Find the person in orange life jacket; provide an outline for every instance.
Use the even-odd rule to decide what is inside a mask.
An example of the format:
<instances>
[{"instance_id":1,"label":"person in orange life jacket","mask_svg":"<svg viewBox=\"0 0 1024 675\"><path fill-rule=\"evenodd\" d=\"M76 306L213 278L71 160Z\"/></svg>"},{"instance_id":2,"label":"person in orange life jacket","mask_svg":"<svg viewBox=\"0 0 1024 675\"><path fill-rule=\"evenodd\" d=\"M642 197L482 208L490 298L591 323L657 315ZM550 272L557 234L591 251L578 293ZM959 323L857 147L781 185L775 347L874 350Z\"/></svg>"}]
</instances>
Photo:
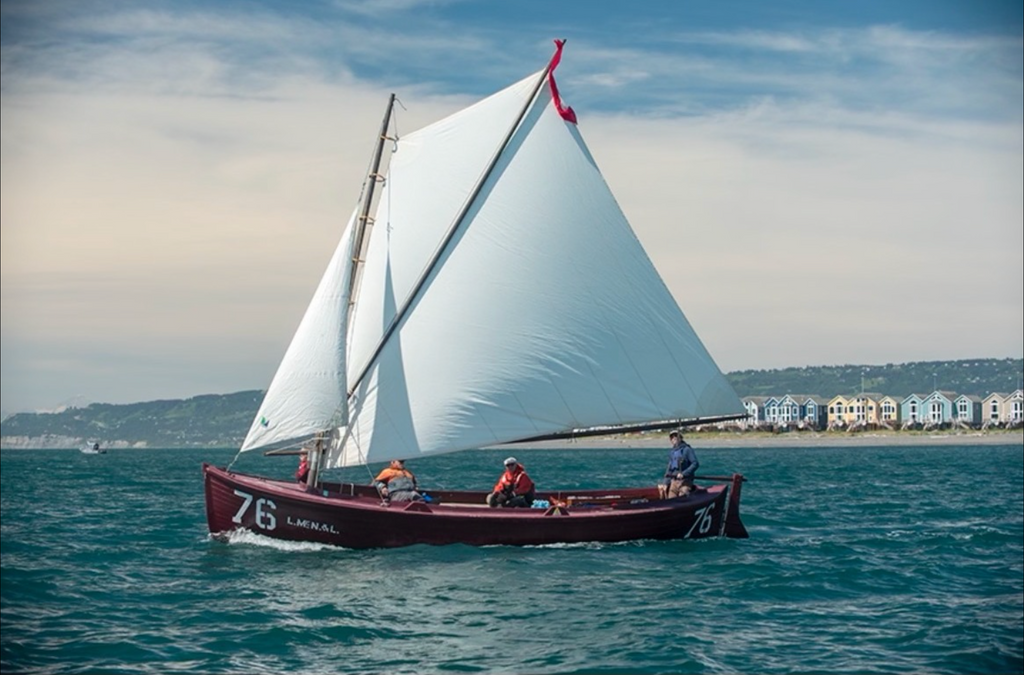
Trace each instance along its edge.
<instances>
[{"instance_id":1,"label":"person in orange life jacket","mask_svg":"<svg viewBox=\"0 0 1024 675\"><path fill-rule=\"evenodd\" d=\"M398 459L391 461L389 466L382 470L373 481L384 500L399 502L414 501L422 501L423 497L417 490L417 483L414 474L405 468L404 460Z\"/></svg>"},{"instance_id":2,"label":"person in orange life jacket","mask_svg":"<svg viewBox=\"0 0 1024 675\"><path fill-rule=\"evenodd\" d=\"M493 489L492 493L487 496L486 503L491 507L530 507L534 501L535 493L535 487L533 482L526 473L524 467L513 457L509 457L504 461L505 471Z\"/></svg>"},{"instance_id":3,"label":"person in orange life jacket","mask_svg":"<svg viewBox=\"0 0 1024 675\"><path fill-rule=\"evenodd\" d=\"M306 450L302 450L300 453L300 461L297 469L295 473L295 477L298 482L305 484L307 480L310 469L308 459L308 454Z\"/></svg>"}]
</instances>

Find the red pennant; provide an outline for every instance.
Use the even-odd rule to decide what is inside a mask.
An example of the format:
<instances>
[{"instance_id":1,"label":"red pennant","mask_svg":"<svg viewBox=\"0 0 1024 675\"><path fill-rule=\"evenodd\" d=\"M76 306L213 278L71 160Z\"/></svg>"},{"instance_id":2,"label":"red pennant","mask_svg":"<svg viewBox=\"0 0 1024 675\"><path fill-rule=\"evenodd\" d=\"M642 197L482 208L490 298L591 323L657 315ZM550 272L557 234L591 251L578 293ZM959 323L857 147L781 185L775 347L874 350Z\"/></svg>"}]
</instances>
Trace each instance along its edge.
<instances>
[{"instance_id":1,"label":"red pennant","mask_svg":"<svg viewBox=\"0 0 1024 675\"><path fill-rule=\"evenodd\" d=\"M561 100L554 77L554 72L561 59L562 50L565 40L556 40L554 42L556 46L556 50L551 60L549 67L549 80L553 101L557 111L563 119L574 124L577 124L576 114L571 107L564 106Z\"/></svg>"}]
</instances>

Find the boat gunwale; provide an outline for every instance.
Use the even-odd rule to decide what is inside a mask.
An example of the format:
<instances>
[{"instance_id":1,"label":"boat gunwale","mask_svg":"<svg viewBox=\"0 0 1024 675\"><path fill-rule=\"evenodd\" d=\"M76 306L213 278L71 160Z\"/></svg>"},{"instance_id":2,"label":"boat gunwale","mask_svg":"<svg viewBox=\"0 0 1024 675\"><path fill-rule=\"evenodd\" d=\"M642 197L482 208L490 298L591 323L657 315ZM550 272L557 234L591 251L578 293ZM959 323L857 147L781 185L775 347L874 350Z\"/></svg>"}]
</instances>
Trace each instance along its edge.
<instances>
[{"instance_id":1,"label":"boat gunwale","mask_svg":"<svg viewBox=\"0 0 1024 675\"><path fill-rule=\"evenodd\" d=\"M479 495L479 502L386 502L377 497L329 490L307 491L299 482L234 471L204 463L204 473L215 472L223 480L257 485L266 492L285 498L330 509L385 510L394 513L425 516L454 517L477 517L501 519L530 519L548 516L552 508L489 508L484 502L487 491L441 491L448 493L457 492L463 495ZM538 499L566 493L573 496L594 499L622 498L630 501L593 504L551 505L564 509L567 516L587 518L637 515L641 513L695 509L715 500L729 486L717 483L685 497L664 499L636 497L628 498L613 493L636 492L649 488L633 488L574 490L550 490L538 491ZM350 483L326 483L331 486L367 489L371 487ZM423 504L426 508L407 508L412 504ZM640 499L647 499L642 502L633 502Z\"/></svg>"}]
</instances>

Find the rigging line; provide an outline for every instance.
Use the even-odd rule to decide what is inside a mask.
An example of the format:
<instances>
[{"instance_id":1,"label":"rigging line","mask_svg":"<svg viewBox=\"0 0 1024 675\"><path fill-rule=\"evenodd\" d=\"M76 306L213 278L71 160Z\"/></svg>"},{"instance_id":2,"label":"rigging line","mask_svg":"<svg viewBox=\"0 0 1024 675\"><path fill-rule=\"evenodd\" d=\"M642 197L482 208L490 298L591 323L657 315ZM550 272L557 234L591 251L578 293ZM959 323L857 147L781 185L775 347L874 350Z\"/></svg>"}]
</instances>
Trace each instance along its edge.
<instances>
[{"instance_id":1,"label":"rigging line","mask_svg":"<svg viewBox=\"0 0 1024 675\"><path fill-rule=\"evenodd\" d=\"M239 458L242 453L241 447L227 466L225 470L229 472L231 471L233 466Z\"/></svg>"},{"instance_id":2,"label":"rigging line","mask_svg":"<svg viewBox=\"0 0 1024 675\"><path fill-rule=\"evenodd\" d=\"M394 136L388 138L393 141L393 147L392 151L393 153L397 151L397 145L400 135L398 128L398 116L397 111L393 111L392 116L392 127L394 131ZM395 101L403 111L407 111L407 109L403 102L395 95Z\"/></svg>"},{"instance_id":3,"label":"rigging line","mask_svg":"<svg viewBox=\"0 0 1024 675\"><path fill-rule=\"evenodd\" d=\"M351 434L355 447L357 457L365 469L369 477L369 483L376 487L376 477L370 469L367 459L367 457L363 450L358 434ZM377 488L378 494L383 498L379 488ZM358 419L355 423L358 424Z\"/></svg>"},{"instance_id":4,"label":"rigging line","mask_svg":"<svg viewBox=\"0 0 1024 675\"><path fill-rule=\"evenodd\" d=\"M359 439L360 435L357 433L351 433L351 423L346 429L345 434L339 434L338 441L339 446L342 446L346 438L352 438L356 453L357 458L359 462L365 469L369 478L368 483L374 487L383 502L384 496L380 487L377 486L376 477L370 469L367 459ZM354 424L359 425L358 417Z\"/></svg>"},{"instance_id":5,"label":"rigging line","mask_svg":"<svg viewBox=\"0 0 1024 675\"><path fill-rule=\"evenodd\" d=\"M461 208L457 215L401 307L388 326L365 365L353 382L349 384L349 397L373 366L391 336L404 319L408 311L417 299L426 282L447 250L449 245L465 219L521 124L526 115L533 105L543 84L548 78L551 67L550 62L544 69L535 86L490 162Z\"/></svg>"}]
</instances>

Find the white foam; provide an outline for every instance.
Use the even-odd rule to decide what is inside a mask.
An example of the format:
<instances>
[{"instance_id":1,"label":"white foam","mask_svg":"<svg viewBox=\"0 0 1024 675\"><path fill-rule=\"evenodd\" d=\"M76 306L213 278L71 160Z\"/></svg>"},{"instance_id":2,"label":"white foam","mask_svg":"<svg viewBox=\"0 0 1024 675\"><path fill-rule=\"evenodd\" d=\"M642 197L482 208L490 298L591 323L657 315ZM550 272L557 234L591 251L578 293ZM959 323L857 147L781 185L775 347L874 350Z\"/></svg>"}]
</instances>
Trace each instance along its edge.
<instances>
[{"instance_id":1,"label":"white foam","mask_svg":"<svg viewBox=\"0 0 1024 675\"><path fill-rule=\"evenodd\" d=\"M292 541L273 538L240 528L224 533L210 534L210 538L232 545L253 545L275 549L280 551L297 552L315 552L325 550L347 550L343 548L325 543Z\"/></svg>"}]
</instances>

